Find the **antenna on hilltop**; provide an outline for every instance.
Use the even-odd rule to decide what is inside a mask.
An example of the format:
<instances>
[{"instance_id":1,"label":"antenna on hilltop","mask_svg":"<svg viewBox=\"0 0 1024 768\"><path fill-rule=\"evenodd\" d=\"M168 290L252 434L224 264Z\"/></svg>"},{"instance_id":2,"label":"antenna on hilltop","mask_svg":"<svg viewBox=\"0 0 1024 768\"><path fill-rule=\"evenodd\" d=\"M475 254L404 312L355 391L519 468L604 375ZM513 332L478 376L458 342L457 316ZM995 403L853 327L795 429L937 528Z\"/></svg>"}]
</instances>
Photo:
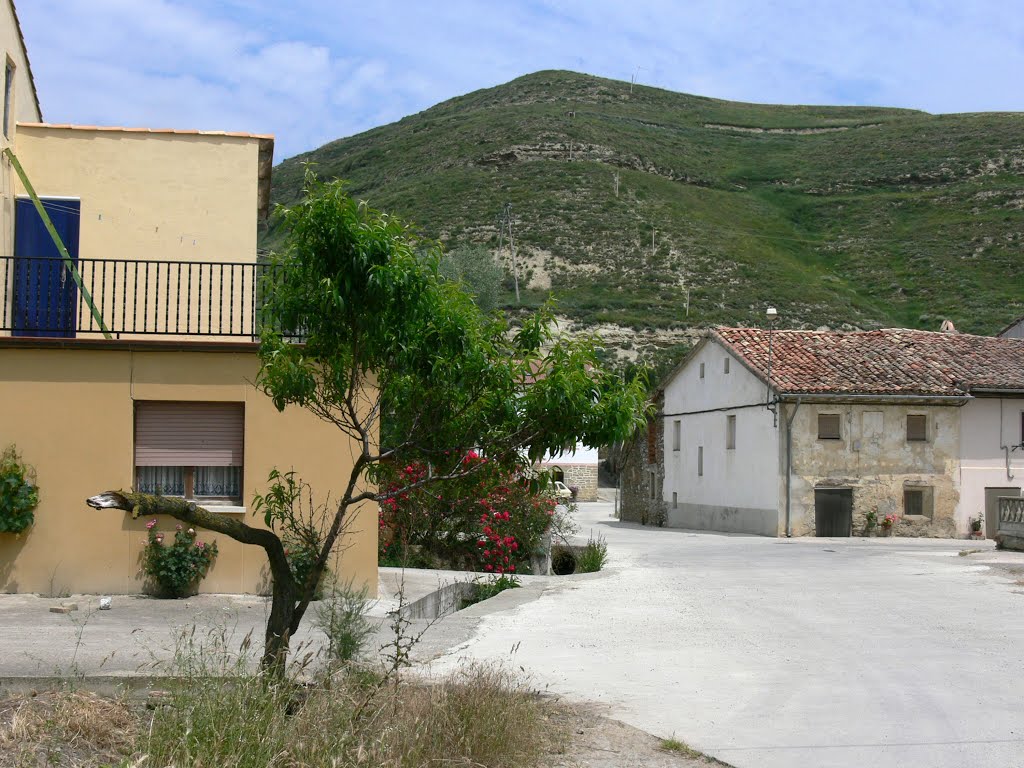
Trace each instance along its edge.
<instances>
[{"instance_id":1,"label":"antenna on hilltop","mask_svg":"<svg viewBox=\"0 0 1024 768\"><path fill-rule=\"evenodd\" d=\"M633 92L633 88L636 83L638 79L638 75L640 70L645 70L648 68L641 66L637 65L634 72L631 77L630 94L634 93Z\"/></svg>"}]
</instances>

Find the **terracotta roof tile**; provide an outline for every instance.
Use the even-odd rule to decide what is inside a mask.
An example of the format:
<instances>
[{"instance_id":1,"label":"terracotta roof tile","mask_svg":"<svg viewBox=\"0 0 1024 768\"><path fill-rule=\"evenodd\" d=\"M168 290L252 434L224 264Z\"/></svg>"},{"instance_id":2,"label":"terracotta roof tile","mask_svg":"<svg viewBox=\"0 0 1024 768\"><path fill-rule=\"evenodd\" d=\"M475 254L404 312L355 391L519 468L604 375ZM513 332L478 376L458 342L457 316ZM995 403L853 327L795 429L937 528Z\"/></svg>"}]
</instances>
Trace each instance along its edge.
<instances>
[{"instance_id":1,"label":"terracotta roof tile","mask_svg":"<svg viewBox=\"0 0 1024 768\"><path fill-rule=\"evenodd\" d=\"M1024 390L1024 340L898 329L865 332L775 331L771 334L772 357L771 384L781 393L806 394L854 394L965 395L972 391L993 389ZM768 380L769 333L766 329L717 327L711 334L741 359L763 379Z\"/></svg>"}]
</instances>

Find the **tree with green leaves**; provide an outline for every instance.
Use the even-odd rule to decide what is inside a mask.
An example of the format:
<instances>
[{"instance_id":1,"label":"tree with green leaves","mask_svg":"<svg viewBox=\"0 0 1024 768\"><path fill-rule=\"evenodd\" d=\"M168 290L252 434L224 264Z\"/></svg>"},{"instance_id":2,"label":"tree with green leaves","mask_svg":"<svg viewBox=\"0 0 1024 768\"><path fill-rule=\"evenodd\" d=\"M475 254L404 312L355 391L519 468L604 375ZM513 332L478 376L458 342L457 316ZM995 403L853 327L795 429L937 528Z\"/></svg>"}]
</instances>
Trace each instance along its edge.
<instances>
[{"instance_id":1,"label":"tree with green leaves","mask_svg":"<svg viewBox=\"0 0 1024 768\"><path fill-rule=\"evenodd\" d=\"M497 306L505 274L501 266L497 263L489 250L479 246L460 246L443 254L440 261L439 270L442 276L451 281L460 282L472 295L478 307L485 312L493 311Z\"/></svg>"},{"instance_id":2,"label":"tree with green leaves","mask_svg":"<svg viewBox=\"0 0 1024 768\"><path fill-rule=\"evenodd\" d=\"M351 440L357 454L316 540L318 553L300 583L288 562L283 541L300 521L289 511L296 492L277 476L268 495L259 498L267 527L255 526L180 499L111 490L87 500L92 507L123 509L137 515L163 514L265 549L273 581L271 610L266 628L263 664L266 670L283 674L289 639L298 629L352 510L359 504L378 503L401 492L462 477L482 464L463 461L473 448L512 471L527 471L537 460L576 444L602 445L626 438L643 421L647 398L642 380L628 382L601 366L595 337L555 338L550 307L524 318L515 329L500 317L483 313L459 285L439 276L440 250L419 240L405 224L349 197L342 182L321 183L308 173L304 201L280 212L287 232L286 248L272 256L268 282L263 288L265 329L261 340L258 385L280 409L296 404L332 424ZM403 487L384 481L391 467L416 462L431 470ZM389 403L389 418L402 427L381 444L382 401Z\"/></svg>"}]
</instances>

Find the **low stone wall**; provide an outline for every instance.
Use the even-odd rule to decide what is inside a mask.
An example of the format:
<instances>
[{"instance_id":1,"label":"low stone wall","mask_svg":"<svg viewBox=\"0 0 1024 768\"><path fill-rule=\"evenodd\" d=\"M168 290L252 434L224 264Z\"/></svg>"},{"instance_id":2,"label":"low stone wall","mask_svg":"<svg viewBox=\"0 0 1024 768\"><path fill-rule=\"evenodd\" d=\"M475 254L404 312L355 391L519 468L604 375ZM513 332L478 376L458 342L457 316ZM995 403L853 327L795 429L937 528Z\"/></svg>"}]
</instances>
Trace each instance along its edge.
<instances>
[{"instance_id":1,"label":"low stone wall","mask_svg":"<svg viewBox=\"0 0 1024 768\"><path fill-rule=\"evenodd\" d=\"M998 500L999 507L998 512L999 527L995 538L998 548L1024 551L1024 498L1003 497Z\"/></svg>"},{"instance_id":2,"label":"low stone wall","mask_svg":"<svg viewBox=\"0 0 1024 768\"><path fill-rule=\"evenodd\" d=\"M563 482L568 486L578 488L577 501L596 501L598 497L598 464L560 464L556 466L563 471L564 478Z\"/></svg>"}]
</instances>

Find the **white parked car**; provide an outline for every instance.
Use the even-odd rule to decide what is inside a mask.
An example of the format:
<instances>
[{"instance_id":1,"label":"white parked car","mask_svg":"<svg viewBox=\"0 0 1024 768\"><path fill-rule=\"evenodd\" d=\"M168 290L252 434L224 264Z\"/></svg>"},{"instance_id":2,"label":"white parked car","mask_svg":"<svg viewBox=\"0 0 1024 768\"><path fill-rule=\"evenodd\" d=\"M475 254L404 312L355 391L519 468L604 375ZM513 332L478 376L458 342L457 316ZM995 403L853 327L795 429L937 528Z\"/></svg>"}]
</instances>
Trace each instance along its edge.
<instances>
[{"instance_id":1,"label":"white parked car","mask_svg":"<svg viewBox=\"0 0 1024 768\"><path fill-rule=\"evenodd\" d=\"M555 497L557 499L564 501L572 498L572 491L561 481L554 481L552 488L552 493Z\"/></svg>"}]
</instances>

